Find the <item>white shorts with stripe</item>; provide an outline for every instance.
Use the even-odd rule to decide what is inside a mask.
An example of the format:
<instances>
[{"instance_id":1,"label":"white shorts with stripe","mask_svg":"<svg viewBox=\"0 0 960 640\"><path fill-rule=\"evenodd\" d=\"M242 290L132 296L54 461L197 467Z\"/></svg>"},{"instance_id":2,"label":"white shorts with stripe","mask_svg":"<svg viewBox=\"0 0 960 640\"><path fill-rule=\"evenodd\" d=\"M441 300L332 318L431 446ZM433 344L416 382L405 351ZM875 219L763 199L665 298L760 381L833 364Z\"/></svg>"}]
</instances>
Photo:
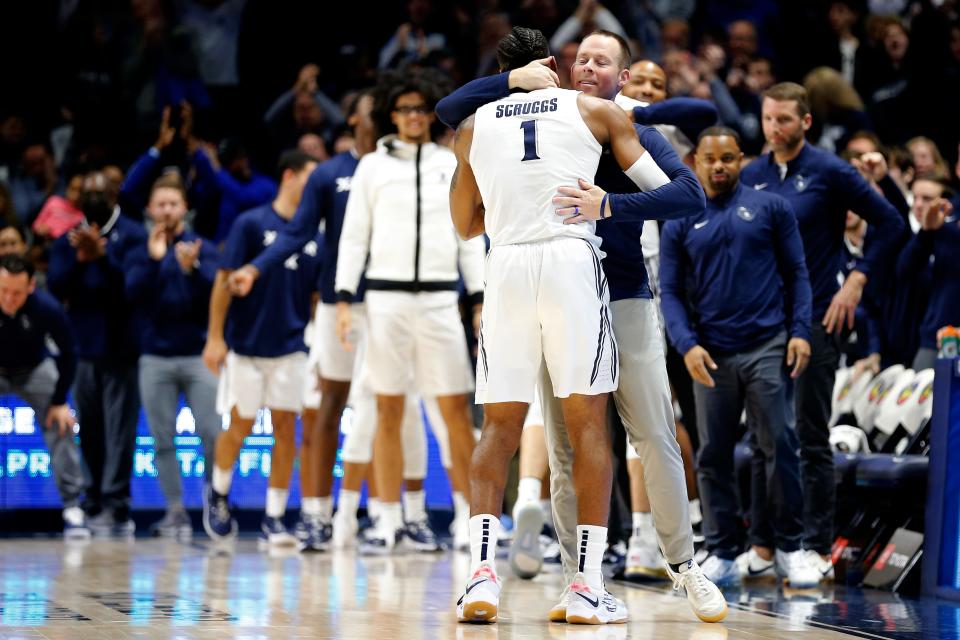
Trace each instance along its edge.
<instances>
[{"instance_id":1,"label":"white shorts with stripe","mask_svg":"<svg viewBox=\"0 0 960 640\"><path fill-rule=\"evenodd\" d=\"M611 325L607 281L602 269L600 252L584 239L558 238L538 243L494 246L488 254L486 266L486 282L476 379L476 399L477 403L533 402L541 364L545 363L552 379L554 397L565 398L572 394L595 395L615 390L619 380L617 348Z\"/></svg>"}]
</instances>

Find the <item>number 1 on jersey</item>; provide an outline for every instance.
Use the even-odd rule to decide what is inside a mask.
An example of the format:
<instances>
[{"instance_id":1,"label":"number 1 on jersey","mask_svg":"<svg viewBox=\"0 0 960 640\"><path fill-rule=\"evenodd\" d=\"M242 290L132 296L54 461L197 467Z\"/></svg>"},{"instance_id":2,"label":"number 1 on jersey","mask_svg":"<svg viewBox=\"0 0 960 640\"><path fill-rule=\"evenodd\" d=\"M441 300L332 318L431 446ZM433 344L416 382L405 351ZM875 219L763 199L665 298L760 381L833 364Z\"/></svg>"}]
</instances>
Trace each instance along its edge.
<instances>
[{"instance_id":1,"label":"number 1 on jersey","mask_svg":"<svg viewBox=\"0 0 960 640\"><path fill-rule=\"evenodd\" d=\"M521 121L520 126L523 131L524 141L524 155L521 161L539 160L540 158L537 154L536 120Z\"/></svg>"}]
</instances>

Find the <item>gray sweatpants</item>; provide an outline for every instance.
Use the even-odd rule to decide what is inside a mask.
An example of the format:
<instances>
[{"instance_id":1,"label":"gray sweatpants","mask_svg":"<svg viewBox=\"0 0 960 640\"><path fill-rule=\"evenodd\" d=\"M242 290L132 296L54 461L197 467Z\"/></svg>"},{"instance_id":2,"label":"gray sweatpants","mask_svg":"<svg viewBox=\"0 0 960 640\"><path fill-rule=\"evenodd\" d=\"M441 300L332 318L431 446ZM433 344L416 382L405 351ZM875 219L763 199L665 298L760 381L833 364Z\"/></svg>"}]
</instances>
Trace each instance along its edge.
<instances>
[{"instance_id":1,"label":"gray sweatpants","mask_svg":"<svg viewBox=\"0 0 960 640\"><path fill-rule=\"evenodd\" d=\"M54 361L48 358L32 370L23 375L0 376L0 395L9 394L17 395L31 407L35 414L36 428L42 433L51 458L51 464L54 477L64 508L77 506L85 484L80 453L71 430L61 437L57 427L45 428L44 423L46 416L59 375Z\"/></svg>"},{"instance_id":2,"label":"gray sweatpants","mask_svg":"<svg viewBox=\"0 0 960 640\"><path fill-rule=\"evenodd\" d=\"M647 299L629 299L612 302L610 306L614 334L619 348L620 368L619 388L613 394L615 405L627 432L628 437L641 459L654 522L663 552L668 562L676 564L692 559L694 552L692 532L689 515L685 474L676 432L661 333L654 301ZM542 366L540 387L551 473L551 494L555 525L560 544L565 579L569 582L577 572L577 501L572 480L573 454L559 402L552 394L552 384L546 371Z\"/></svg>"},{"instance_id":3,"label":"gray sweatpants","mask_svg":"<svg viewBox=\"0 0 960 640\"><path fill-rule=\"evenodd\" d=\"M221 419L216 409L217 380L204 364L200 356L176 356L166 357L144 354L139 359L139 383L142 403L150 430L154 439L155 459L159 483L169 507L182 506L182 490L181 471L174 442L179 396L183 393L194 417L196 433L202 440L205 463L205 472L208 479L213 467L214 445L222 427Z\"/></svg>"}]
</instances>

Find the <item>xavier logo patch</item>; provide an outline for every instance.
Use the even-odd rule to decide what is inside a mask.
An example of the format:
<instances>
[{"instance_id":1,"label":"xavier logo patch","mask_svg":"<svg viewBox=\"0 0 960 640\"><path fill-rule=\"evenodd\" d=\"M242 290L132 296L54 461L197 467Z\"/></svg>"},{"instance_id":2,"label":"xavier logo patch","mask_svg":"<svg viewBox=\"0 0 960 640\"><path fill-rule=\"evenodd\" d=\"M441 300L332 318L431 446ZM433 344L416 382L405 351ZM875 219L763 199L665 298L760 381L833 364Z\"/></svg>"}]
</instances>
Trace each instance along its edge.
<instances>
[{"instance_id":1,"label":"xavier logo patch","mask_svg":"<svg viewBox=\"0 0 960 640\"><path fill-rule=\"evenodd\" d=\"M743 220L748 222L752 222L755 218L755 214L745 207L743 206L739 206L736 211L736 214Z\"/></svg>"},{"instance_id":2,"label":"xavier logo patch","mask_svg":"<svg viewBox=\"0 0 960 640\"><path fill-rule=\"evenodd\" d=\"M803 175L797 174L793 179L794 186L797 192L801 192L805 190L809 184L809 179L805 178Z\"/></svg>"},{"instance_id":3,"label":"xavier logo patch","mask_svg":"<svg viewBox=\"0 0 960 640\"><path fill-rule=\"evenodd\" d=\"M341 177L337 177L335 181L336 186L335 187L337 193L345 192L350 191L352 184L352 176L345 176Z\"/></svg>"}]
</instances>

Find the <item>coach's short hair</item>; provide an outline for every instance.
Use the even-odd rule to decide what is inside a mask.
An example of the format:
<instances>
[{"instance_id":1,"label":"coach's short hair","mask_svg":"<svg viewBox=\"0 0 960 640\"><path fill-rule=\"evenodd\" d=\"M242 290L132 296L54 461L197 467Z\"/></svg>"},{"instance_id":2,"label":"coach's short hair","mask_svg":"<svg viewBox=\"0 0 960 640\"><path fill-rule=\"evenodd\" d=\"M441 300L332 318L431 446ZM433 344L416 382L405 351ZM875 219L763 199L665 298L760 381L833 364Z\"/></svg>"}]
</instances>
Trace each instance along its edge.
<instances>
[{"instance_id":1,"label":"coach's short hair","mask_svg":"<svg viewBox=\"0 0 960 640\"><path fill-rule=\"evenodd\" d=\"M807 91L802 85L791 82L781 82L770 87L762 94L764 98L769 98L776 101L795 101L796 103L798 114L801 118L810 114L810 101Z\"/></svg>"},{"instance_id":2,"label":"coach's short hair","mask_svg":"<svg viewBox=\"0 0 960 640\"><path fill-rule=\"evenodd\" d=\"M725 126L715 125L703 130L699 135L697 139L697 146L704 138L711 137L716 137L727 136L732 138L737 143L738 147L742 147L739 134L733 129Z\"/></svg>"},{"instance_id":3,"label":"coach's short hair","mask_svg":"<svg viewBox=\"0 0 960 640\"><path fill-rule=\"evenodd\" d=\"M516 26L510 32L500 40L497 50L497 61L501 71L508 71L522 67L536 60L550 56L548 41L540 30Z\"/></svg>"},{"instance_id":4,"label":"coach's short hair","mask_svg":"<svg viewBox=\"0 0 960 640\"><path fill-rule=\"evenodd\" d=\"M632 55L628 41L624 37L617 33L603 29L597 29L586 35L584 39L593 36L604 36L614 39L618 44L621 51L621 68L629 68L632 63Z\"/></svg>"}]
</instances>

